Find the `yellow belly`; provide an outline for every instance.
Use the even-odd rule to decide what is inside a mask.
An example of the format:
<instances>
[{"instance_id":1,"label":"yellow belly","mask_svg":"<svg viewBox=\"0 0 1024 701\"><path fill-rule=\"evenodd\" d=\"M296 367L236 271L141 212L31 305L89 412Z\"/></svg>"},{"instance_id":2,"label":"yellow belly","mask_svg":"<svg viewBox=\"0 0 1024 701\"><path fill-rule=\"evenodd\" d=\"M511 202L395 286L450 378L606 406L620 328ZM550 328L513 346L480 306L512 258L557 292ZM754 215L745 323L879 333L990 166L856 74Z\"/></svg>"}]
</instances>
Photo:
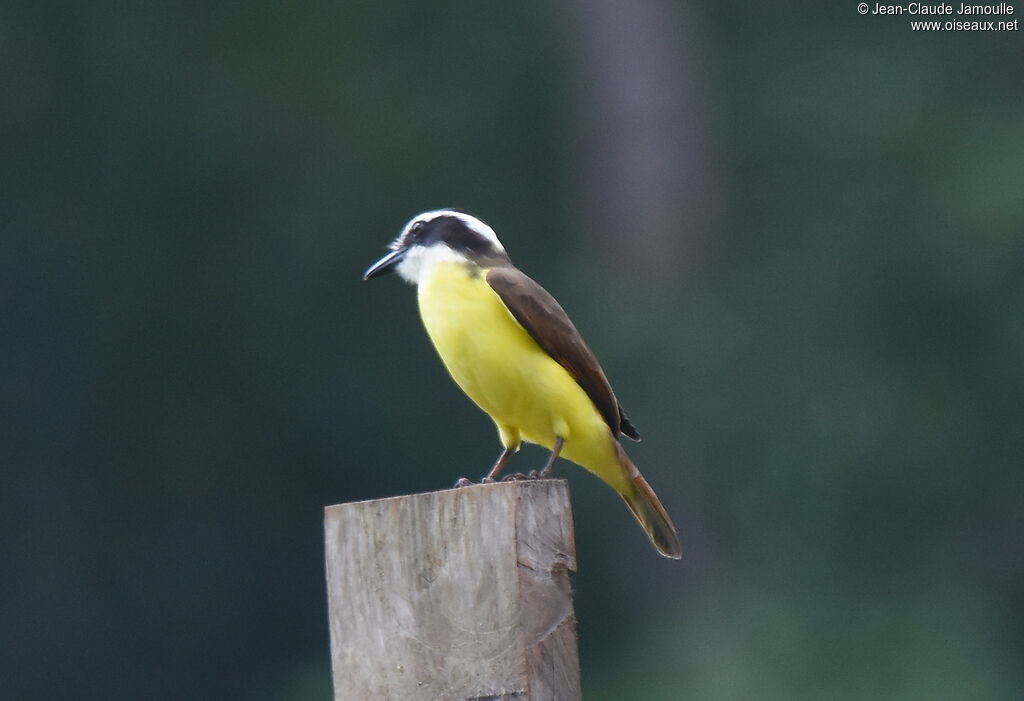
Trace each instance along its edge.
<instances>
[{"instance_id":1,"label":"yellow belly","mask_svg":"<svg viewBox=\"0 0 1024 701\"><path fill-rule=\"evenodd\" d=\"M420 313L428 334L450 374L462 390L495 421L505 447L517 446L520 439L552 449L557 435L566 440L561 455L594 472L617 488L622 478L610 430L587 395L566 370L547 354L515 320L485 280L484 273L457 263L441 263L419 281L418 294Z\"/></svg>"}]
</instances>

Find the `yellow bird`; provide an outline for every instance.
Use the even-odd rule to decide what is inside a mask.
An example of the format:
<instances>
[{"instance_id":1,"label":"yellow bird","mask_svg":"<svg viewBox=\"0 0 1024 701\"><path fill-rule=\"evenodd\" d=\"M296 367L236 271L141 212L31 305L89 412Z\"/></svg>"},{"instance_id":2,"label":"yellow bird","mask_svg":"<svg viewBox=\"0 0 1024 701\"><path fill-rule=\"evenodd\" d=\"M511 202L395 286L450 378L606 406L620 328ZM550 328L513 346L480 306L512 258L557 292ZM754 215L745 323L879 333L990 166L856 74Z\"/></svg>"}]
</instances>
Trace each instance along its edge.
<instances>
[{"instance_id":1,"label":"yellow bird","mask_svg":"<svg viewBox=\"0 0 1024 701\"><path fill-rule=\"evenodd\" d=\"M483 482L493 481L524 440L550 449L551 455L538 477L550 477L556 459L561 456L594 473L620 494L661 554L678 560L682 550L675 528L660 501L624 451L617 437L621 434L638 441L640 436L621 408L598 361L558 302L543 288L515 267L493 229L477 218L460 210L439 210L421 214L410 221L390 247L390 252L366 271L365 280L393 271L417 287L419 309L426 331L454 381L495 423L504 449Z\"/></svg>"}]
</instances>

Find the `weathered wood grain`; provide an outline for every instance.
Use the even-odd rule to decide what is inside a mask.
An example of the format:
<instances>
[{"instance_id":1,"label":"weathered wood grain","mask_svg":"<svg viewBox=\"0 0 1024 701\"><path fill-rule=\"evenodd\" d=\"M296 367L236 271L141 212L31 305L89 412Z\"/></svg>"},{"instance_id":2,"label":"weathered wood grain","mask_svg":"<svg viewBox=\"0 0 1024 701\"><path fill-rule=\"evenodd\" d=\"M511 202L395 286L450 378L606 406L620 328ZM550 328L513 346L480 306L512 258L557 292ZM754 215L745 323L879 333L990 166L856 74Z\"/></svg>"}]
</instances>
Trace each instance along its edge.
<instances>
[{"instance_id":1,"label":"weathered wood grain","mask_svg":"<svg viewBox=\"0 0 1024 701\"><path fill-rule=\"evenodd\" d=\"M325 508L325 542L333 676L336 701L376 699L480 701L484 699L506 699L574 701L581 698L577 643L569 575L576 570L574 535L567 483L563 480L536 480L471 486L450 490L333 506Z\"/></svg>"}]
</instances>

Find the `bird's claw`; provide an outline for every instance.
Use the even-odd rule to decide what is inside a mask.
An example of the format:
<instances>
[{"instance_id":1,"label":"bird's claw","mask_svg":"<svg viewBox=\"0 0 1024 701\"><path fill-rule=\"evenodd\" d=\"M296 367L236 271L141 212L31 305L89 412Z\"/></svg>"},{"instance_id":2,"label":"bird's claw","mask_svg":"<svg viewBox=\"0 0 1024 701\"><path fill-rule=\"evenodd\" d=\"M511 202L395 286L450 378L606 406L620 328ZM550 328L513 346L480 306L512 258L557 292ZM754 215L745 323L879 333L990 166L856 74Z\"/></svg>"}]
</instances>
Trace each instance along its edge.
<instances>
[{"instance_id":1,"label":"bird's claw","mask_svg":"<svg viewBox=\"0 0 1024 701\"><path fill-rule=\"evenodd\" d=\"M519 481L534 480L538 478L540 474L535 470L530 471L532 472L526 474L522 473L513 473L506 476L502 479L503 482L514 481Z\"/></svg>"},{"instance_id":2,"label":"bird's claw","mask_svg":"<svg viewBox=\"0 0 1024 701\"><path fill-rule=\"evenodd\" d=\"M486 476L482 478L479 484L492 484L498 482L530 481L551 478L551 469L538 470L534 469L527 473L514 473L508 474L498 480ZM455 487L463 487L476 484L463 476L455 483Z\"/></svg>"}]
</instances>

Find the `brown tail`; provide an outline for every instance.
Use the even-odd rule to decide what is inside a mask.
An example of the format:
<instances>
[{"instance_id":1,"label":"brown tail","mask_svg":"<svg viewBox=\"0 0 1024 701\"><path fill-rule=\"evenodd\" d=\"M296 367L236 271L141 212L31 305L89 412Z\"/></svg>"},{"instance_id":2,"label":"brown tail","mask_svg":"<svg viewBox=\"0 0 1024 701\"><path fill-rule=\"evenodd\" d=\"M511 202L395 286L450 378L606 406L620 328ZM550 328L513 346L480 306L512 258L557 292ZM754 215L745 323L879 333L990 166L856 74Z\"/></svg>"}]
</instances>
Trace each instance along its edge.
<instances>
[{"instance_id":1,"label":"brown tail","mask_svg":"<svg viewBox=\"0 0 1024 701\"><path fill-rule=\"evenodd\" d=\"M625 502L646 532L657 550L664 556L674 559L680 559L682 555L681 545L673 523L653 490L620 446L615 444L621 467L629 479L632 490L621 494Z\"/></svg>"}]
</instances>

